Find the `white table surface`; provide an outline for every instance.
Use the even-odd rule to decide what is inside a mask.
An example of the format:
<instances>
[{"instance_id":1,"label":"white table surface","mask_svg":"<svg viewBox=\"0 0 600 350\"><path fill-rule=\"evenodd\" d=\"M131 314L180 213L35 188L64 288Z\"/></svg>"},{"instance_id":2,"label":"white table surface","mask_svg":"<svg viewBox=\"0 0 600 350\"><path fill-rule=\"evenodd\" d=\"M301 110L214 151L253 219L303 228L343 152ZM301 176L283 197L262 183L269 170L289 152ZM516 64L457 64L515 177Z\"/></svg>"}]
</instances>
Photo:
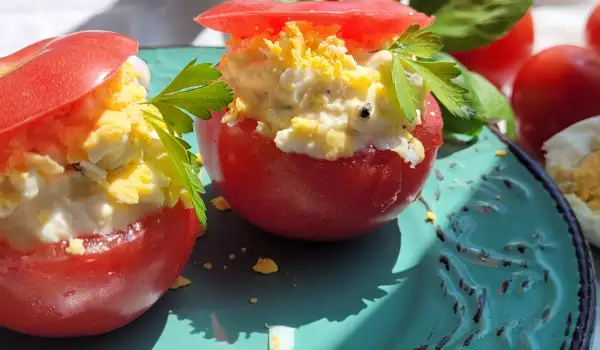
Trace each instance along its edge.
<instances>
[{"instance_id":1,"label":"white table surface","mask_svg":"<svg viewBox=\"0 0 600 350\"><path fill-rule=\"evenodd\" d=\"M79 30L92 29L100 29L120 32L136 38L142 46L181 45L214 46L223 46L224 38L220 33L204 28L192 21L193 17L221 0L0 0L0 57L41 39ZM536 34L535 51L558 44L582 44L585 21L590 10L599 0L537 0L533 11ZM597 336L592 349L600 349L600 336ZM600 255L596 254L596 268L600 269ZM600 322L596 322L596 333L600 332ZM596 311L600 321L600 306ZM598 296L600 302L600 290Z\"/></svg>"}]
</instances>

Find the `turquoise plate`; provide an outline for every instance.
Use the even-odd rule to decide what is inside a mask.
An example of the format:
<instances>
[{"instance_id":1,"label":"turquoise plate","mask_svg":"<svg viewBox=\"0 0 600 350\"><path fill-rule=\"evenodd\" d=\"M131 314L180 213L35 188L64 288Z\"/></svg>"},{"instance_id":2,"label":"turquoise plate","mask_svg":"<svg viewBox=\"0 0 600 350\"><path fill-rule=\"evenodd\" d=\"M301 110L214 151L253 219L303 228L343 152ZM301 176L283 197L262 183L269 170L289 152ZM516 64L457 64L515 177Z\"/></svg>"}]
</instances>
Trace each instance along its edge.
<instances>
[{"instance_id":1,"label":"turquoise plate","mask_svg":"<svg viewBox=\"0 0 600 350\"><path fill-rule=\"evenodd\" d=\"M265 350L269 341L265 324L295 327L295 350L482 349L488 350L523 349L590 349L595 314L595 288L590 254L570 209L546 174L517 147L487 127L476 142L445 144L422 194L422 200L411 205L397 219L371 235L344 243L312 244L285 240L268 235L240 219L234 212L219 212L209 207L209 232L198 241L192 257L183 274L193 282L187 288L171 291L148 312L127 327L103 336L79 339L38 339L0 330L0 349L126 349L130 350L215 349ZM176 48L142 49L139 55L148 62L153 72L151 94L155 94L191 59L214 62L218 61L222 48ZM252 267L258 257L271 257L279 264L280 272L267 276L254 273ZM218 195L204 174L207 190L206 201ZM434 211L438 218L434 223L426 222L426 210ZM214 265L210 271L201 267L206 261ZM496 156L496 150L506 150L506 157ZM257 304L249 304L249 298L258 298ZM195 135L187 140L195 146Z\"/></svg>"}]
</instances>

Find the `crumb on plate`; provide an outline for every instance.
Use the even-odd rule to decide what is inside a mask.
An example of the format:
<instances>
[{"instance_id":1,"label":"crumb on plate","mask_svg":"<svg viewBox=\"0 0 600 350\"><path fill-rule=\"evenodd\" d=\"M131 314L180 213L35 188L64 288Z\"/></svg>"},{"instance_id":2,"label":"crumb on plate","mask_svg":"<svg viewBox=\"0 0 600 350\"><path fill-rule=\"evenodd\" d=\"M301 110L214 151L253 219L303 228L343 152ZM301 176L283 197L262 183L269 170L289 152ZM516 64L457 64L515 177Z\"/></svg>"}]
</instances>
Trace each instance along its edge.
<instances>
[{"instance_id":1,"label":"crumb on plate","mask_svg":"<svg viewBox=\"0 0 600 350\"><path fill-rule=\"evenodd\" d=\"M501 196L500 195L496 195L495 198L496 200L500 200L501 198Z\"/></svg>"},{"instance_id":2,"label":"crumb on plate","mask_svg":"<svg viewBox=\"0 0 600 350\"><path fill-rule=\"evenodd\" d=\"M212 267L213 267L211 263L207 262L208 263L203 264L203 267L208 270L212 269Z\"/></svg>"},{"instance_id":3,"label":"crumb on plate","mask_svg":"<svg viewBox=\"0 0 600 350\"><path fill-rule=\"evenodd\" d=\"M249 301L251 304L256 304L258 300L257 298L250 298Z\"/></svg>"},{"instance_id":4,"label":"crumb on plate","mask_svg":"<svg viewBox=\"0 0 600 350\"><path fill-rule=\"evenodd\" d=\"M246 253L247 249L246 247L242 247L241 250L241 252Z\"/></svg>"},{"instance_id":5,"label":"crumb on plate","mask_svg":"<svg viewBox=\"0 0 600 350\"><path fill-rule=\"evenodd\" d=\"M506 156L507 152L505 150L499 149L500 150L496 150L495 155L496 153L496 156L502 157Z\"/></svg>"},{"instance_id":6,"label":"crumb on plate","mask_svg":"<svg viewBox=\"0 0 600 350\"><path fill-rule=\"evenodd\" d=\"M427 221L428 221L432 222L435 221L437 217L435 213L431 211L427 211L426 215L427 219Z\"/></svg>"},{"instance_id":7,"label":"crumb on plate","mask_svg":"<svg viewBox=\"0 0 600 350\"><path fill-rule=\"evenodd\" d=\"M220 196L211 200L211 204L218 210L221 211L230 210L231 208L229 204L224 197Z\"/></svg>"},{"instance_id":8,"label":"crumb on plate","mask_svg":"<svg viewBox=\"0 0 600 350\"><path fill-rule=\"evenodd\" d=\"M180 276L178 276L176 280L170 288L172 290L173 290L185 287L191 284L191 281L188 279L184 277Z\"/></svg>"},{"instance_id":9,"label":"crumb on plate","mask_svg":"<svg viewBox=\"0 0 600 350\"><path fill-rule=\"evenodd\" d=\"M234 260L236 256L235 254L230 254L229 257L230 260Z\"/></svg>"},{"instance_id":10,"label":"crumb on plate","mask_svg":"<svg viewBox=\"0 0 600 350\"><path fill-rule=\"evenodd\" d=\"M253 270L260 273L265 274L270 274L278 271L278 267L277 265L272 259L268 258L260 258L259 256L257 263L253 266Z\"/></svg>"}]
</instances>

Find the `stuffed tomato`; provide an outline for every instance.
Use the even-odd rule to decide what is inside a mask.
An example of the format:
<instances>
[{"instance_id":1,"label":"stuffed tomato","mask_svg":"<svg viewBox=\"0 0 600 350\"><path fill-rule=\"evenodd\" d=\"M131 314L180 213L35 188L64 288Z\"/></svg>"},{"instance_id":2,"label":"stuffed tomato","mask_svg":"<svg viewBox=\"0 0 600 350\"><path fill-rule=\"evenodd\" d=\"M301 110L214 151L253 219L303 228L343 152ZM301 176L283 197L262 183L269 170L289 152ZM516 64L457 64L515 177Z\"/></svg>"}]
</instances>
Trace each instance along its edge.
<instances>
[{"instance_id":1,"label":"stuffed tomato","mask_svg":"<svg viewBox=\"0 0 600 350\"><path fill-rule=\"evenodd\" d=\"M189 202L189 194L173 174L173 164L156 133L143 118L144 110L159 114L152 106L143 104L149 75L148 67L136 56L138 45L134 40L119 34L107 32L81 32L39 42L0 60L0 227L0 326L28 334L43 336L77 336L103 333L125 325L147 310L173 283L191 254L198 229L198 220Z\"/></svg>"},{"instance_id":2,"label":"stuffed tomato","mask_svg":"<svg viewBox=\"0 0 600 350\"><path fill-rule=\"evenodd\" d=\"M211 120L196 122L200 151L213 182L235 211L250 222L273 234L303 240L328 241L346 239L364 234L394 218L410 203L418 198L442 142L442 122L439 107L418 75L409 71L403 72L415 89L417 119L409 122L399 104L392 78L392 53L385 49L413 23L425 28L432 22L431 18L397 2L390 0L286 3L264 0L234 0L220 4L197 17L196 21L208 27L232 34L218 67L224 80L234 91L234 101L221 113L213 113Z\"/></svg>"}]
</instances>

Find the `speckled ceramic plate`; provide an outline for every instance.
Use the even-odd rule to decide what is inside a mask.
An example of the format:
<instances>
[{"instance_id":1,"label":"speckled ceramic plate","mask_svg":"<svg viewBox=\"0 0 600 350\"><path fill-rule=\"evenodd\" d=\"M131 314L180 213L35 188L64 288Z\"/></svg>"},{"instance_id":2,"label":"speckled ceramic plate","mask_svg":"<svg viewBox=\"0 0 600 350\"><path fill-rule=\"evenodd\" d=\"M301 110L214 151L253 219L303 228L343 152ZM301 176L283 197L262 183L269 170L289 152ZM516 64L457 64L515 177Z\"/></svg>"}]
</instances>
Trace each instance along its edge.
<instances>
[{"instance_id":1,"label":"speckled ceramic plate","mask_svg":"<svg viewBox=\"0 0 600 350\"><path fill-rule=\"evenodd\" d=\"M130 350L215 349L265 350L268 342L266 324L295 327L295 350L482 349L488 350L521 349L590 349L595 310L595 289L589 253L572 213L545 173L515 146L487 128L476 142L445 144L424 190L422 200L411 205L398 219L373 234L350 242L318 245L289 241L267 235L239 218L232 212L218 212L209 207L209 232L199 240L184 274L193 283L186 288L170 292L147 313L127 327L103 336L81 339L36 339L0 330L0 349L126 349ZM190 59L217 62L222 49L182 48L143 49L140 54L150 65L153 75L151 94L157 93ZM254 273L251 268L259 256L272 258L280 265L279 273L265 276ZM431 224L425 220L427 208L437 213L437 221ZM207 200L217 195L206 176ZM201 267L206 261L214 265L210 271ZM496 150L506 150L506 157L496 156ZM258 298L257 304L248 303L249 298ZM188 141L196 145L193 135Z\"/></svg>"}]
</instances>

